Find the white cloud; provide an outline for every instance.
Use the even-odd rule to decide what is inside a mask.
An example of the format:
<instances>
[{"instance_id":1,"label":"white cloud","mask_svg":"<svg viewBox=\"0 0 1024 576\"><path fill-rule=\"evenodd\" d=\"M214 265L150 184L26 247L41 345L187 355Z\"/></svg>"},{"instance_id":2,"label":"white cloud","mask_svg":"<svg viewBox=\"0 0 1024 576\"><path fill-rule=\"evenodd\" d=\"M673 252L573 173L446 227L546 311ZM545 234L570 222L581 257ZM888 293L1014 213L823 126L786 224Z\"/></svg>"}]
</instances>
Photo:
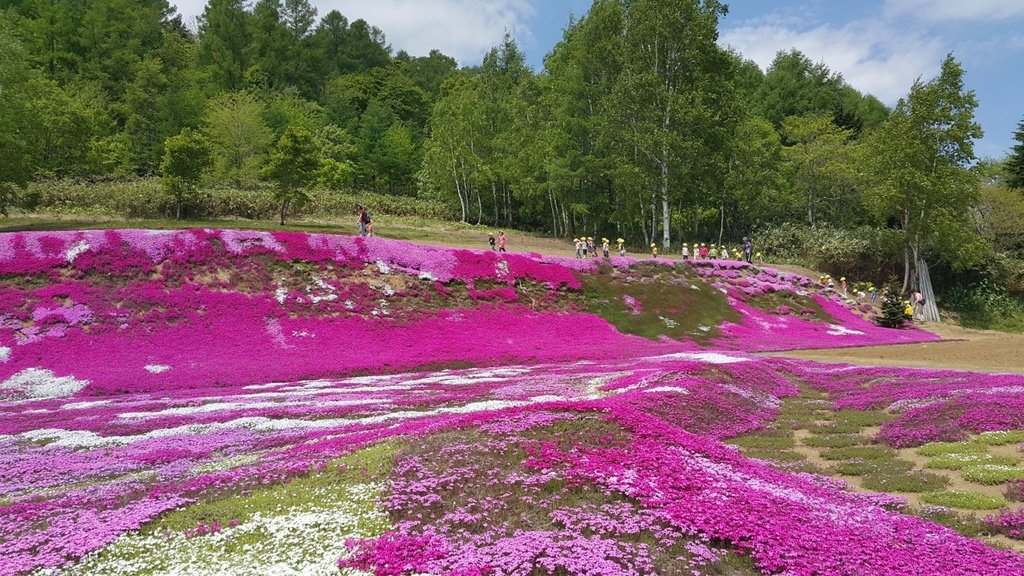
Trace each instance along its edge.
<instances>
[{"instance_id":1,"label":"white cloud","mask_svg":"<svg viewBox=\"0 0 1024 576\"><path fill-rule=\"evenodd\" d=\"M332 10L338 10L351 21L362 19L382 30L395 50L404 50L413 55L425 55L435 48L463 63L478 61L486 51L500 42L506 30L523 43L533 39L526 22L536 14L530 0L311 0L321 17ZM186 20L202 13L206 0L172 0Z\"/></svg>"},{"instance_id":2,"label":"white cloud","mask_svg":"<svg viewBox=\"0 0 1024 576\"><path fill-rule=\"evenodd\" d=\"M839 28L828 25L805 29L799 29L781 24L746 25L728 29L721 35L721 43L732 47L765 69L769 66L778 51L795 48L816 62L824 62L832 71L841 73L849 84L862 92L872 94L890 105L907 93L914 80L920 76L927 79L936 73L944 53L941 42L937 39L877 21L864 20L851 22Z\"/></svg>"},{"instance_id":3,"label":"white cloud","mask_svg":"<svg viewBox=\"0 0 1024 576\"><path fill-rule=\"evenodd\" d=\"M396 50L403 49L414 55L424 55L435 48L463 62L477 60L490 48L500 42L506 30L523 41L531 36L525 22L536 12L527 0L322 0L317 3L323 13L337 8L351 20L361 18L384 31L389 41Z\"/></svg>"},{"instance_id":4,"label":"white cloud","mask_svg":"<svg viewBox=\"0 0 1024 576\"><path fill-rule=\"evenodd\" d=\"M1024 16L1024 1L1020 0L886 0L884 12L887 17L892 18L908 16L928 21L1001 20Z\"/></svg>"}]
</instances>

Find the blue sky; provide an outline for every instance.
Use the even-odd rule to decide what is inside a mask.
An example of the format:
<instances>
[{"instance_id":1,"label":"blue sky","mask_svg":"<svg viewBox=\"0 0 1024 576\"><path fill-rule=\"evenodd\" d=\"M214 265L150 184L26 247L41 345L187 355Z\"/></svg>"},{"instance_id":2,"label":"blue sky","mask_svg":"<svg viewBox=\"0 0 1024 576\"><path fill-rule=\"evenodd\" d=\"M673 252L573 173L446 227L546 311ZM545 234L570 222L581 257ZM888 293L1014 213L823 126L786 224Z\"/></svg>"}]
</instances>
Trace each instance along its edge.
<instances>
[{"instance_id":1,"label":"blue sky","mask_svg":"<svg viewBox=\"0 0 1024 576\"><path fill-rule=\"evenodd\" d=\"M1024 116L1024 0L733 0L720 28L721 43L733 47L765 68L777 51L797 47L815 61L823 61L858 90L874 94L890 106L908 91L915 78L931 79L949 51L965 66L967 87L976 91L980 104L976 115L986 133L975 149L979 157L1001 157L1008 152L1016 125ZM336 8L351 19L363 18L382 29L393 47L418 55L437 47L465 64L474 64L508 30L516 36L535 69L540 69L544 56L558 40L571 15L585 15L591 0L311 0L321 15ZM187 18L201 13L205 0L172 0Z\"/></svg>"}]
</instances>

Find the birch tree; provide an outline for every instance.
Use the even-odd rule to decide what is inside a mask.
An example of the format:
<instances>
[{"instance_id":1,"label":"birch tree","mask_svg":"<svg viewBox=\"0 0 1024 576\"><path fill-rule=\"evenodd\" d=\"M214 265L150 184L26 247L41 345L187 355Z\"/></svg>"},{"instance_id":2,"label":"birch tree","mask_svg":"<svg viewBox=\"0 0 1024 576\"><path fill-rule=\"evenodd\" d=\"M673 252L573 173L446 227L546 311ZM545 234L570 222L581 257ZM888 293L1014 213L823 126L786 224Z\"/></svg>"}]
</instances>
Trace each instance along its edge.
<instances>
[{"instance_id":1,"label":"birch tree","mask_svg":"<svg viewBox=\"0 0 1024 576\"><path fill-rule=\"evenodd\" d=\"M973 244L969 229L970 208L976 203L979 193L977 178L967 167L975 160L973 141L982 136L982 129L973 116L978 104L973 90L965 90L962 66L949 54L942 64L939 76L928 82L916 81L906 98L900 99L893 113L870 139L866 164L869 186L863 196L866 204L881 221L898 222L904 242L904 290L918 288L919 267L926 249L933 248L945 249L953 265L969 265L974 251L965 249Z\"/></svg>"}]
</instances>

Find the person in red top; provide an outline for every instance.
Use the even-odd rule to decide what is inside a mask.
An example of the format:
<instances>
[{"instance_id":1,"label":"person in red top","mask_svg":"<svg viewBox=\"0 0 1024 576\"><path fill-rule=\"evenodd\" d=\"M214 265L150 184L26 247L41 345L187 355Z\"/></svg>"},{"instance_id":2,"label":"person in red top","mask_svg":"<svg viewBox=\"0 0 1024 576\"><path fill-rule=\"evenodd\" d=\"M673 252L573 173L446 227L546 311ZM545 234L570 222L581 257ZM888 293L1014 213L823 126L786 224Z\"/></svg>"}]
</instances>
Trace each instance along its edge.
<instances>
[{"instance_id":1,"label":"person in red top","mask_svg":"<svg viewBox=\"0 0 1024 576\"><path fill-rule=\"evenodd\" d=\"M498 240L498 252L506 252L506 237L503 231L499 231Z\"/></svg>"}]
</instances>

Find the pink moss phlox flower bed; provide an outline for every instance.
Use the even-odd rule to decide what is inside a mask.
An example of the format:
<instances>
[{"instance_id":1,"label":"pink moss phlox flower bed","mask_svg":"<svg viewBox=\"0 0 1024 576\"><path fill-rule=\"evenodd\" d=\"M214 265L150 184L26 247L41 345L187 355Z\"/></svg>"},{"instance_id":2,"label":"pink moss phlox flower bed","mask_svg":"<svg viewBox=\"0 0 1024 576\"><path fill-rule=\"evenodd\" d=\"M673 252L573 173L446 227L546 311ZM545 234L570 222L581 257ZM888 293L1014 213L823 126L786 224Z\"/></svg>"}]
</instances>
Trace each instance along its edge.
<instances>
[{"instance_id":1,"label":"pink moss phlox flower bed","mask_svg":"<svg viewBox=\"0 0 1024 576\"><path fill-rule=\"evenodd\" d=\"M746 355L743 351L931 340L920 330L892 331L874 327L832 296L809 292L806 279L733 261L655 264L703 277L742 316L740 323L722 324L711 349L686 341L623 334L578 297L587 275L602 273L594 261L430 247L390 240L279 232L123 231L0 234L0 469L0 576L65 566L176 508L222 494L260 488L323 469L332 459L388 439L427 440L441 434L474 434L480 440L444 447L444 474L411 457L397 461L381 506L394 517L415 507L429 516L397 523L381 537L352 541L344 565L377 573L530 574L534 569L573 574L650 574L668 558L695 575L728 555L744 554L763 572L795 575L896 574L1024 574L1024 558L895 511L903 503L891 496L850 493L836 480L776 470L720 441L763 428L777 417L782 398L799 395L798 379L828 393L838 408L885 408L901 416L884 425L880 438L898 447L985 430L1021 428L1020 379L957 373L835 367ZM487 515L503 503L476 498L458 483L507 483L530 513L550 519L559 530L510 530ZM813 299L831 321L761 310L754 299L780 292ZM597 444L535 434L555 426L597 422L620 431ZM549 481L602 495L601 506L536 496ZM189 530L190 539L237 529L225 518ZM488 466L481 453L514 460L515 472ZM640 260L612 258L616 269L642 269ZM614 301L642 315L644 302ZM463 499L451 508L436 504L453 494Z\"/></svg>"},{"instance_id":2,"label":"pink moss phlox flower bed","mask_svg":"<svg viewBox=\"0 0 1024 576\"><path fill-rule=\"evenodd\" d=\"M603 319L566 301L566 293L580 289L579 275L596 271L596 261L440 248L384 239L281 232L191 230L175 232L123 230L105 231L0 234L0 274L25 276L25 283L0 288L0 380L35 368L87 383L86 394L100 395L127 390L264 382L275 379L310 378L369 370L401 370L441 362L488 363L565 360L580 357L579 334L586 334L586 356L618 358L694 349L693 342L668 341L654 342L619 333ZM813 297L835 321L828 323L766 312L746 304L734 281L722 277L730 304L742 314L743 322L720 325L716 347L749 351L935 340L927 331L880 329L831 299ZM756 270L743 262L713 261L692 263L698 274L714 279L716 274L747 273L739 281L747 292L802 291L807 279L766 269ZM311 269L305 286L283 285L280 267L299 261ZM469 308L446 303L458 283L466 285L468 298L485 305ZM530 284L544 287L545 295L524 297L518 290ZM613 257L613 266L630 267L639 261ZM344 275L359 273L359 282ZM416 300L400 309L403 299Z\"/></svg>"},{"instance_id":3,"label":"pink moss phlox flower bed","mask_svg":"<svg viewBox=\"0 0 1024 576\"><path fill-rule=\"evenodd\" d=\"M910 368L881 368L829 365L793 360L783 360L784 366L813 387L830 395L835 409L875 410L882 409L899 416L882 424L878 439L894 447L918 446L928 442L965 440L968 435L991 431L1024 429L1024 376L1009 374L982 374L959 371Z\"/></svg>"}]
</instances>

